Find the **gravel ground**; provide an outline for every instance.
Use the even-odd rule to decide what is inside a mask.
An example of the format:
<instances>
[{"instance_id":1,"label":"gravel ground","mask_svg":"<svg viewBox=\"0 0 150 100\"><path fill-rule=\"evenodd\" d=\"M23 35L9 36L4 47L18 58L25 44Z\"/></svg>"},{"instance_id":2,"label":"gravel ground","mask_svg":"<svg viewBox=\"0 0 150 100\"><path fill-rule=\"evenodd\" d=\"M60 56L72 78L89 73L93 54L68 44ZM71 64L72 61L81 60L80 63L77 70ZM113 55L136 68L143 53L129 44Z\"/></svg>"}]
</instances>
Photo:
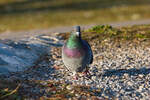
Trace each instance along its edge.
<instances>
[{"instance_id":1,"label":"gravel ground","mask_svg":"<svg viewBox=\"0 0 150 100\"><path fill-rule=\"evenodd\" d=\"M56 46L55 45L51 46L49 53L41 57L35 64L35 66L32 66L27 70L23 72L13 73L9 76L4 76L6 80L21 82L21 86L18 93L28 100L34 100L40 98L41 100L50 99L79 99L91 99L96 100L102 99L125 100L138 100L140 99L145 100L149 100L150 96L150 56L150 50L149 41L140 40L130 41L124 41L120 42L111 40L112 39L107 39L101 42L92 40L90 41L94 55L94 59L93 64L91 64L89 69L90 75L85 76L81 76L76 80L72 78L71 74L65 68L63 63L61 59L61 44ZM56 34L56 38L60 40L59 42L64 42L64 39L60 35Z\"/></svg>"},{"instance_id":2,"label":"gravel ground","mask_svg":"<svg viewBox=\"0 0 150 100\"><path fill-rule=\"evenodd\" d=\"M90 70L89 68L90 75L84 76L79 76L78 80L73 79L69 72L65 68L62 62L61 57L61 46L55 46L51 47L50 53L42 57L37 61L36 65L23 72L13 73L9 76L4 76L8 80L13 80L21 82L20 94L24 96L28 100L33 100L39 98L42 100L48 99L63 99L61 98L68 99L89 99L98 100L102 99L125 100L138 100L140 99L145 100L149 100L150 96L150 57L150 50L149 41L143 41L139 40L133 41L121 41L123 42L112 41L111 39L107 39L100 43L99 41L94 42L94 40L90 41L94 55L94 62L90 66ZM63 38L56 36L60 41L64 42Z\"/></svg>"}]
</instances>

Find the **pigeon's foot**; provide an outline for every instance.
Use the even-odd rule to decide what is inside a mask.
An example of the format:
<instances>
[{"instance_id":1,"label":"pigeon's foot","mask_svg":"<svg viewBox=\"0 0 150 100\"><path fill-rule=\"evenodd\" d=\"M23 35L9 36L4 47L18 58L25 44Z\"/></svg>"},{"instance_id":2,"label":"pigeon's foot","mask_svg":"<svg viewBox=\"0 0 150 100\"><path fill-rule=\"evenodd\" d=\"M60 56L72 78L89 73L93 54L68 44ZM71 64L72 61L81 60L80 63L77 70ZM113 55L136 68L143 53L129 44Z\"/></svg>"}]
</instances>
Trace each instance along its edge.
<instances>
[{"instance_id":1,"label":"pigeon's foot","mask_svg":"<svg viewBox=\"0 0 150 100\"><path fill-rule=\"evenodd\" d=\"M62 69L64 69L63 66L59 66L55 65L52 67L57 70Z\"/></svg>"},{"instance_id":2,"label":"pigeon's foot","mask_svg":"<svg viewBox=\"0 0 150 100\"><path fill-rule=\"evenodd\" d=\"M74 73L73 71L72 76L74 80L78 80L78 76L79 77L77 73L75 71Z\"/></svg>"},{"instance_id":3,"label":"pigeon's foot","mask_svg":"<svg viewBox=\"0 0 150 100\"><path fill-rule=\"evenodd\" d=\"M73 77L74 80L78 80L78 75L76 75L74 76Z\"/></svg>"},{"instance_id":4,"label":"pigeon's foot","mask_svg":"<svg viewBox=\"0 0 150 100\"><path fill-rule=\"evenodd\" d=\"M85 77L90 78L91 76L91 75L88 69L86 69L83 73L82 71L82 75Z\"/></svg>"},{"instance_id":5,"label":"pigeon's foot","mask_svg":"<svg viewBox=\"0 0 150 100\"><path fill-rule=\"evenodd\" d=\"M90 75L90 73L88 69L86 69L83 73L83 74L88 75Z\"/></svg>"}]
</instances>

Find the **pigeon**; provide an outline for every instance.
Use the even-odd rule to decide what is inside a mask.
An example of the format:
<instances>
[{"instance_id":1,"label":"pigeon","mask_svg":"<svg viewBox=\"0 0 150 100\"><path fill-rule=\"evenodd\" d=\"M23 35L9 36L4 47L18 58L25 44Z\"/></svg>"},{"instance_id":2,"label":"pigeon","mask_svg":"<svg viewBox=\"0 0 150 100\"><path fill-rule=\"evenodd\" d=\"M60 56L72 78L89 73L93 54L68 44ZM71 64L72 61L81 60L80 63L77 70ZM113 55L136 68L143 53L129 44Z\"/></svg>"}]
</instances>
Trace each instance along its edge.
<instances>
[{"instance_id":1,"label":"pigeon","mask_svg":"<svg viewBox=\"0 0 150 100\"><path fill-rule=\"evenodd\" d=\"M81 35L80 26L76 26L75 25L74 30L71 34L69 38L63 46L62 49L62 59L65 66L70 72L74 75L79 72L80 73L88 71L89 65L90 64L92 64L93 60L93 55L92 50L90 46L87 41L83 40L82 39Z\"/></svg>"}]
</instances>

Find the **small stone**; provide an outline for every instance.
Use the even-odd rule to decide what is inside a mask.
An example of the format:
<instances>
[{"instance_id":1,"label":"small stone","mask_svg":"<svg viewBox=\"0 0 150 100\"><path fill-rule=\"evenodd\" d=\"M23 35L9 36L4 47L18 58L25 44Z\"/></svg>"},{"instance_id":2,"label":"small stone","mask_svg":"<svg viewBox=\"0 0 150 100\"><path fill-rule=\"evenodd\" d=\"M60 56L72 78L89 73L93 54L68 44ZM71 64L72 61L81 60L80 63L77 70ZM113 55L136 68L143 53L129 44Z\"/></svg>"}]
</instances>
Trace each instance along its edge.
<instances>
[{"instance_id":1,"label":"small stone","mask_svg":"<svg viewBox=\"0 0 150 100\"><path fill-rule=\"evenodd\" d=\"M79 94L75 94L75 95L78 99L80 96Z\"/></svg>"},{"instance_id":2,"label":"small stone","mask_svg":"<svg viewBox=\"0 0 150 100\"><path fill-rule=\"evenodd\" d=\"M96 76L92 76L91 78L92 80L96 80Z\"/></svg>"},{"instance_id":3,"label":"small stone","mask_svg":"<svg viewBox=\"0 0 150 100\"><path fill-rule=\"evenodd\" d=\"M48 77L48 74L45 74L45 77Z\"/></svg>"},{"instance_id":4,"label":"small stone","mask_svg":"<svg viewBox=\"0 0 150 100\"><path fill-rule=\"evenodd\" d=\"M68 100L73 100L70 98L68 98Z\"/></svg>"},{"instance_id":5,"label":"small stone","mask_svg":"<svg viewBox=\"0 0 150 100\"><path fill-rule=\"evenodd\" d=\"M57 56L56 55L52 55L52 58L57 59Z\"/></svg>"},{"instance_id":6,"label":"small stone","mask_svg":"<svg viewBox=\"0 0 150 100\"><path fill-rule=\"evenodd\" d=\"M133 85L133 83L129 81L129 82L126 83L131 86Z\"/></svg>"},{"instance_id":7,"label":"small stone","mask_svg":"<svg viewBox=\"0 0 150 100\"><path fill-rule=\"evenodd\" d=\"M125 78L128 78L129 76L126 72L124 75Z\"/></svg>"},{"instance_id":8,"label":"small stone","mask_svg":"<svg viewBox=\"0 0 150 100\"><path fill-rule=\"evenodd\" d=\"M138 88L139 92L141 92L143 90L144 86L145 85L143 85L139 86L139 90Z\"/></svg>"},{"instance_id":9,"label":"small stone","mask_svg":"<svg viewBox=\"0 0 150 100\"><path fill-rule=\"evenodd\" d=\"M87 97L84 95L82 97L83 100L86 100Z\"/></svg>"},{"instance_id":10,"label":"small stone","mask_svg":"<svg viewBox=\"0 0 150 100\"><path fill-rule=\"evenodd\" d=\"M72 85L68 85L67 87L66 85L66 89L71 90L73 89L73 86Z\"/></svg>"},{"instance_id":11,"label":"small stone","mask_svg":"<svg viewBox=\"0 0 150 100\"><path fill-rule=\"evenodd\" d=\"M47 85L47 82L41 82L42 85Z\"/></svg>"},{"instance_id":12,"label":"small stone","mask_svg":"<svg viewBox=\"0 0 150 100\"><path fill-rule=\"evenodd\" d=\"M57 91L52 91L53 94L57 93L55 92Z\"/></svg>"},{"instance_id":13,"label":"small stone","mask_svg":"<svg viewBox=\"0 0 150 100\"><path fill-rule=\"evenodd\" d=\"M137 75L141 78L143 78L145 76L142 74Z\"/></svg>"},{"instance_id":14,"label":"small stone","mask_svg":"<svg viewBox=\"0 0 150 100\"><path fill-rule=\"evenodd\" d=\"M72 93L73 95L74 92L74 90L69 93Z\"/></svg>"}]
</instances>

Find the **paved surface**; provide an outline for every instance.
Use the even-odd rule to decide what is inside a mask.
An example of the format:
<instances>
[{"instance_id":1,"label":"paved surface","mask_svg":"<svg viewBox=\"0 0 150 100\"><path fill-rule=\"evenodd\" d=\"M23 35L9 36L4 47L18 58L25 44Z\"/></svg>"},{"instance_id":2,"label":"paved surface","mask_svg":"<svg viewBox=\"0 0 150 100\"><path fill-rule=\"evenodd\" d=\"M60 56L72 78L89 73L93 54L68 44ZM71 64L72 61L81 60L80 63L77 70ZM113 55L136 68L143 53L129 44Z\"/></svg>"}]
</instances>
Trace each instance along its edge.
<instances>
[{"instance_id":1,"label":"paved surface","mask_svg":"<svg viewBox=\"0 0 150 100\"><path fill-rule=\"evenodd\" d=\"M57 41L56 37L50 36L39 35L37 36L30 36L29 38L25 38L18 40L10 40L6 39L4 40L0 40L0 74L9 74L10 72L14 72L21 71L25 70L31 66L33 66L35 62L39 59L39 57L44 55L48 53L50 49L50 47L54 45L58 46L61 45L57 43L60 41Z\"/></svg>"},{"instance_id":2,"label":"paved surface","mask_svg":"<svg viewBox=\"0 0 150 100\"><path fill-rule=\"evenodd\" d=\"M7 32L0 34L0 39L9 39L13 40L11 39L15 40L18 39L16 40L26 37L28 37L36 35L47 34L47 35L53 33L63 33L72 31L72 27L57 27L55 28L46 29L34 30L29 31L15 32ZM119 27L131 25L131 26L134 25L146 24L150 24L150 19L146 19L148 20L134 21L121 22L113 23L106 23L113 26L114 27ZM91 25L82 25L81 28L83 29L87 29L95 25L95 24Z\"/></svg>"}]
</instances>

